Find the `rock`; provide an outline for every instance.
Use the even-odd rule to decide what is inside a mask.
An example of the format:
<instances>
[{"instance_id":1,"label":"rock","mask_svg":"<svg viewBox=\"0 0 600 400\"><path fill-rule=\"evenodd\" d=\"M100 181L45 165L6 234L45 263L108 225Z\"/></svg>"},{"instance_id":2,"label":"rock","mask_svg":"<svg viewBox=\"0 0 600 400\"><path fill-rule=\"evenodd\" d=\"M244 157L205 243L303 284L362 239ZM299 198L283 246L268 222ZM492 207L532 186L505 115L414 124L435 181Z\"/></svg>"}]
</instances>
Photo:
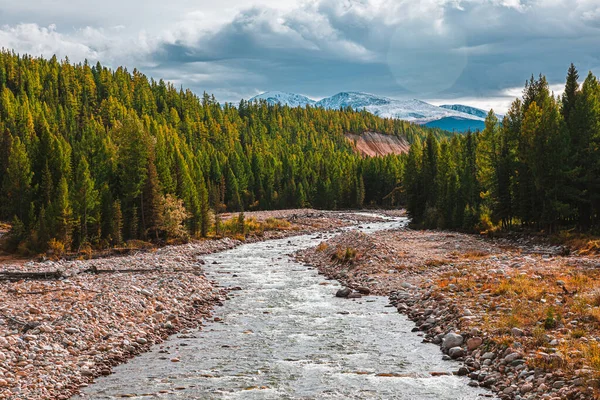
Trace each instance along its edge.
<instances>
[{"instance_id":1,"label":"rock","mask_svg":"<svg viewBox=\"0 0 600 400\"><path fill-rule=\"evenodd\" d=\"M482 355L481 359L486 360L492 360L496 357L495 353L491 352L487 352Z\"/></svg>"},{"instance_id":2,"label":"rock","mask_svg":"<svg viewBox=\"0 0 600 400\"><path fill-rule=\"evenodd\" d=\"M349 288L345 288L338 290L336 293L336 297L344 298L348 298L348 297L352 292L353 291Z\"/></svg>"},{"instance_id":3,"label":"rock","mask_svg":"<svg viewBox=\"0 0 600 400\"><path fill-rule=\"evenodd\" d=\"M524 394L531 392L533 390L533 386L531 383L527 383L520 387L520 392Z\"/></svg>"},{"instance_id":4,"label":"rock","mask_svg":"<svg viewBox=\"0 0 600 400\"><path fill-rule=\"evenodd\" d=\"M442 348L447 350L452 348L455 347L461 346L463 343L464 339L461 335L451 332L447 334L446 334L443 339Z\"/></svg>"},{"instance_id":5,"label":"rock","mask_svg":"<svg viewBox=\"0 0 600 400\"><path fill-rule=\"evenodd\" d=\"M465 376L469 374L469 369L463 366L464 367L459 368L459 369L456 374L459 376Z\"/></svg>"},{"instance_id":6,"label":"rock","mask_svg":"<svg viewBox=\"0 0 600 400\"><path fill-rule=\"evenodd\" d=\"M6 356L4 353L0 352L0 362L1 362L5 361L7 357Z\"/></svg>"},{"instance_id":7,"label":"rock","mask_svg":"<svg viewBox=\"0 0 600 400\"><path fill-rule=\"evenodd\" d=\"M143 345L148 343L147 339L142 337L140 337L136 339L136 342Z\"/></svg>"},{"instance_id":8,"label":"rock","mask_svg":"<svg viewBox=\"0 0 600 400\"><path fill-rule=\"evenodd\" d=\"M448 354L451 358L455 359L461 357L462 357L465 355L465 351L460 347L454 347L450 349L449 348Z\"/></svg>"},{"instance_id":9,"label":"rock","mask_svg":"<svg viewBox=\"0 0 600 400\"><path fill-rule=\"evenodd\" d=\"M360 293L354 292L351 293L346 297L350 299L355 299L360 298L362 297Z\"/></svg>"},{"instance_id":10,"label":"rock","mask_svg":"<svg viewBox=\"0 0 600 400\"><path fill-rule=\"evenodd\" d=\"M0 387L3 387L8 386L8 382L6 380L2 379L0 379Z\"/></svg>"},{"instance_id":11,"label":"rock","mask_svg":"<svg viewBox=\"0 0 600 400\"><path fill-rule=\"evenodd\" d=\"M519 337L524 336L524 331L518 328L514 327L511 330L511 334L515 337Z\"/></svg>"},{"instance_id":12,"label":"rock","mask_svg":"<svg viewBox=\"0 0 600 400\"><path fill-rule=\"evenodd\" d=\"M474 337L467 340L467 347L469 351L472 351L478 348L482 345L483 341L483 339L479 337Z\"/></svg>"},{"instance_id":13,"label":"rock","mask_svg":"<svg viewBox=\"0 0 600 400\"><path fill-rule=\"evenodd\" d=\"M356 291L363 295L369 295L370 293L370 289L366 287L360 286L358 287L356 287Z\"/></svg>"},{"instance_id":14,"label":"rock","mask_svg":"<svg viewBox=\"0 0 600 400\"><path fill-rule=\"evenodd\" d=\"M150 291L146 289L142 289L141 288L140 293L143 295L147 297L153 297L153 293Z\"/></svg>"},{"instance_id":15,"label":"rock","mask_svg":"<svg viewBox=\"0 0 600 400\"><path fill-rule=\"evenodd\" d=\"M514 352L516 353L511 353L504 357L504 361L507 363L511 363L516 360L522 359L522 355L520 353Z\"/></svg>"},{"instance_id":16,"label":"rock","mask_svg":"<svg viewBox=\"0 0 600 400\"><path fill-rule=\"evenodd\" d=\"M78 333L80 332L78 328L70 327L66 328L65 327L65 332L69 334L73 334Z\"/></svg>"},{"instance_id":17,"label":"rock","mask_svg":"<svg viewBox=\"0 0 600 400\"><path fill-rule=\"evenodd\" d=\"M565 381L555 381L552 386L554 390L555 389L559 389L565 386Z\"/></svg>"}]
</instances>

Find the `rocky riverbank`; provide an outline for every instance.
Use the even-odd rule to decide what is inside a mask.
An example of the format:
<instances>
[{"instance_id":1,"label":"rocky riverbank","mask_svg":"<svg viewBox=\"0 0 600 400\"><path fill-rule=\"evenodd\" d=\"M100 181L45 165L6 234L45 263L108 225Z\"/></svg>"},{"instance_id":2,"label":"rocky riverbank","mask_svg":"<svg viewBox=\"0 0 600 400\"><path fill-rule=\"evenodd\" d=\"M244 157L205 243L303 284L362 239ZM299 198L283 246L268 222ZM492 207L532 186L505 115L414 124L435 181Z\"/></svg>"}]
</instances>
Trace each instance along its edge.
<instances>
[{"instance_id":1,"label":"rocky riverbank","mask_svg":"<svg viewBox=\"0 0 600 400\"><path fill-rule=\"evenodd\" d=\"M204 255L229 249L245 242L225 238L218 240L201 241L118 257L103 258L94 260L27 262L0 265L0 354L0 399L67 399L98 376L110 374L111 368L163 341L169 335L198 327L204 319L211 318L211 310L227 298L228 288L221 288L205 277L202 268ZM287 221L285 227L248 235L246 242L251 242L334 229L351 224L372 221L378 218L361 214L324 212L312 210L288 210L272 212L247 213L245 217L266 220L275 218Z\"/></svg>"},{"instance_id":2,"label":"rocky riverbank","mask_svg":"<svg viewBox=\"0 0 600 400\"><path fill-rule=\"evenodd\" d=\"M477 236L437 231L414 231L408 229L367 234L349 232L322 243L318 247L296 254L299 260L316 266L328 277L340 280L351 290L337 296L359 297L366 293L386 295L397 309L411 318L425 341L440 345L446 358L462 361L462 367L455 373L471 377L470 385L488 388L504 399L599 399L600 355L600 259L592 257L562 256L567 253L564 248L529 244L524 241L518 242L485 240Z\"/></svg>"}]
</instances>

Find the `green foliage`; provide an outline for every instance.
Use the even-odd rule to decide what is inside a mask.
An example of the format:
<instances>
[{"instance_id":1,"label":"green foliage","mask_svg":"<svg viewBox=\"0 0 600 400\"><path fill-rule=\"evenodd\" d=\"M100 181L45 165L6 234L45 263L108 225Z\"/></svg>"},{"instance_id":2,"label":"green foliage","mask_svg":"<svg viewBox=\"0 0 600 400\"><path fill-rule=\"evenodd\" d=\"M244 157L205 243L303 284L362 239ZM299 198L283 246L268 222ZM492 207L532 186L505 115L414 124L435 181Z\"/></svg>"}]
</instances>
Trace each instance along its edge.
<instances>
[{"instance_id":1,"label":"green foliage","mask_svg":"<svg viewBox=\"0 0 600 400\"><path fill-rule=\"evenodd\" d=\"M414 144L406 158L406 165L402 187L410 215L417 226L472 230L489 230L495 227L512 228L516 222L527 228L554 232L561 226L578 226L581 230L600 229L600 85L596 77L590 73L581 87L577 82L578 74L573 64L568 73L565 92L560 100L551 93L545 77L532 78L526 83L522 99L516 99L501 124L493 111L487 115L484 131L440 141L431 135L423 142Z\"/></svg>"},{"instance_id":2,"label":"green foliage","mask_svg":"<svg viewBox=\"0 0 600 400\"><path fill-rule=\"evenodd\" d=\"M37 251L45 251L51 238L65 246L65 251L76 250L81 244L103 247L133 240L168 240L174 226L165 221L164 200L169 196L182 202L186 212L182 225L190 236L206 236L213 228L212 208L217 213L298 207L341 208L397 204L396 196L387 197L398 185L404 167L402 156L364 158L356 153L343 134L370 131L406 137L409 142L418 142L429 133L432 139L446 137L446 133L397 120L383 119L364 112L285 107L242 101L238 107L218 104L210 95L197 96L188 90L180 90L168 83L148 79L138 71L129 72L122 67L112 71L100 65L73 64L53 58L49 60L0 51L1 84L0 89L0 178L2 202L0 220L10 221L16 215L26 231L20 240L29 241Z\"/></svg>"}]
</instances>

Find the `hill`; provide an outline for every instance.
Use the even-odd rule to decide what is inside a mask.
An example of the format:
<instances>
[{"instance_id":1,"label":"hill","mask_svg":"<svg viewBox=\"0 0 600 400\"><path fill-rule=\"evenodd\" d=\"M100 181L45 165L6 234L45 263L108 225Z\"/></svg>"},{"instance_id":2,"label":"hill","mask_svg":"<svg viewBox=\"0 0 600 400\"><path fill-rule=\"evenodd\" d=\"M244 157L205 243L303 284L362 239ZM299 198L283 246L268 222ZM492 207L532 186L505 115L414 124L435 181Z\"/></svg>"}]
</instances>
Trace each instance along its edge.
<instances>
[{"instance_id":1,"label":"hill","mask_svg":"<svg viewBox=\"0 0 600 400\"><path fill-rule=\"evenodd\" d=\"M7 248L25 253L46 251L49 246L57 253L68 249L97 248L119 245L128 240L176 240L219 233L219 225L214 222L213 212L307 207L330 208L356 208L365 204L382 205L385 196L397 186L403 161L399 156L363 158L344 135L371 132L404 138L409 144L430 134L439 138L445 133L398 120L383 119L368 113L348 110L306 109L241 101L239 107L221 105L209 94L198 96L189 90L178 90L170 83L149 79L136 69L131 72L122 67L112 70L101 65L71 64L66 61L20 56L4 50L0 55L0 220L12 221L13 229L6 243Z\"/></svg>"}]
</instances>

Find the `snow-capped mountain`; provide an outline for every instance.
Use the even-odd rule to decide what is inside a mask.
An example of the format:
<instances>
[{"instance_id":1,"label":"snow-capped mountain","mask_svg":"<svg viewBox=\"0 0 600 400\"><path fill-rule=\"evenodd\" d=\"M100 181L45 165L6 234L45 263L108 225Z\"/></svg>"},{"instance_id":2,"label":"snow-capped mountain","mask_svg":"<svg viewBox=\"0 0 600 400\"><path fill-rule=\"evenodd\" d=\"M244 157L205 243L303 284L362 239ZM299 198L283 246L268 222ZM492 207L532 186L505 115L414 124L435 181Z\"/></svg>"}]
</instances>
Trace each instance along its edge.
<instances>
[{"instance_id":1,"label":"snow-capped mountain","mask_svg":"<svg viewBox=\"0 0 600 400\"><path fill-rule=\"evenodd\" d=\"M393 118L400 119L422 124L448 117L452 117L476 120L482 119L481 118L462 112L438 107L417 99L405 100L398 100L364 93L354 92L342 92L328 98L323 99L317 102L314 106L330 109L334 109L345 108L349 106L356 110L360 110L364 109L378 116L385 118Z\"/></svg>"},{"instance_id":2,"label":"snow-capped mountain","mask_svg":"<svg viewBox=\"0 0 600 400\"><path fill-rule=\"evenodd\" d=\"M484 110L477 108L469 106L458 104L455 104L451 105L442 105L439 107L443 108L461 112L481 118L485 119L488 113Z\"/></svg>"},{"instance_id":3,"label":"snow-capped mountain","mask_svg":"<svg viewBox=\"0 0 600 400\"><path fill-rule=\"evenodd\" d=\"M307 105L314 105L315 101L305 96L297 94L275 91L269 91L256 96L250 99L250 102L261 100L266 100L269 104L273 105L278 104L287 105L291 107L304 107Z\"/></svg>"},{"instance_id":4,"label":"snow-capped mountain","mask_svg":"<svg viewBox=\"0 0 600 400\"><path fill-rule=\"evenodd\" d=\"M315 101L305 96L290 93L276 92L266 92L251 99L251 101L263 99L272 104L279 103L293 107L310 105L327 109L337 109L351 107L355 110L365 110L380 117L400 119L420 124L426 124L430 126L437 126L447 130L465 131L469 129L480 129L487 113L473 107L458 105L445 106L439 107L417 99L405 100L400 100L358 92L342 92L330 97ZM434 121L443 121L442 125L435 125Z\"/></svg>"}]
</instances>

